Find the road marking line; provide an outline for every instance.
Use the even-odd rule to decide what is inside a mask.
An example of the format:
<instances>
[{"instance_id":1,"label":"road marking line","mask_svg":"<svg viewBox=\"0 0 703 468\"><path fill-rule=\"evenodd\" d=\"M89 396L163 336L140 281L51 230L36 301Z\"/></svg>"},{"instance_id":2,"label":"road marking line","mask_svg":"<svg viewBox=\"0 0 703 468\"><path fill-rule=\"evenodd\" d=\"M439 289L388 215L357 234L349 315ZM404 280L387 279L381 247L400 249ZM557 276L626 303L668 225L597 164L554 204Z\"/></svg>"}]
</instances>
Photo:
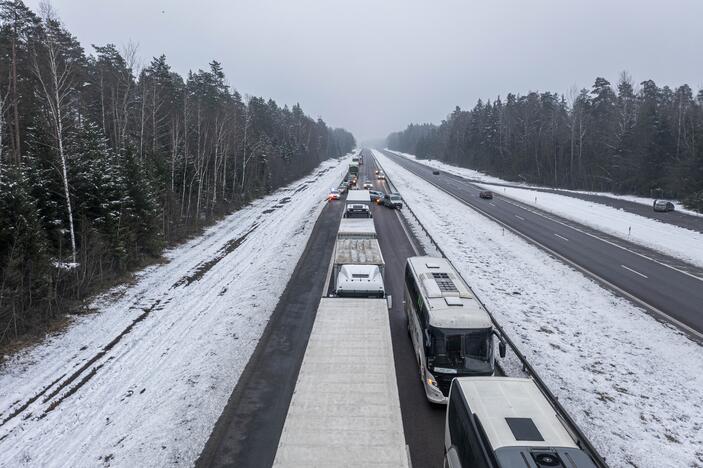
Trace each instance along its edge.
<instances>
[{"instance_id":1,"label":"road marking line","mask_svg":"<svg viewBox=\"0 0 703 468\"><path fill-rule=\"evenodd\" d=\"M628 270L646 279L649 277L635 270L624 265L622 265L620 266L627 270Z\"/></svg>"},{"instance_id":2,"label":"road marking line","mask_svg":"<svg viewBox=\"0 0 703 468\"><path fill-rule=\"evenodd\" d=\"M519 219L524 221L526 219L518 215L514 215L515 217Z\"/></svg>"},{"instance_id":3,"label":"road marking line","mask_svg":"<svg viewBox=\"0 0 703 468\"><path fill-rule=\"evenodd\" d=\"M496 205L492 202L489 203L489 204L495 207Z\"/></svg>"},{"instance_id":4,"label":"road marking line","mask_svg":"<svg viewBox=\"0 0 703 468\"><path fill-rule=\"evenodd\" d=\"M622 250L624 250L658 264L700 281L703 281L703 278L674 266L650 257L644 254L630 249L626 247L598 236L536 211L529 204L516 201L511 201L509 196L503 195L502 201L541 217L557 223L581 233L609 244ZM422 179L451 196L461 200L457 195L451 193L426 179ZM419 162L410 160L398 155L393 155L420 165L424 165ZM401 165L405 169L418 177L422 177ZM476 186L477 182L472 182L471 179L463 178ZM463 200L465 204L478 209L467 201ZM615 235L614 235L612 236L626 242L630 242ZM687 263L687 261L673 257L671 258ZM579 221L563 218L575 223L579 223ZM649 247L634 243L637 245L647 248ZM548 213L554 216L560 216L552 213ZM483 184L493 185L487 182ZM599 230L588 226L591 229ZM666 255L665 253L657 252ZM480 185L477 186L484 188Z\"/></svg>"},{"instance_id":5,"label":"road marking line","mask_svg":"<svg viewBox=\"0 0 703 468\"><path fill-rule=\"evenodd\" d=\"M555 236L560 238L565 241L569 241L569 239L565 237L558 234L554 233Z\"/></svg>"},{"instance_id":6,"label":"road marking line","mask_svg":"<svg viewBox=\"0 0 703 468\"><path fill-rule=\"evenodd\" d=\"M658 315L668 322L676 325L685 333L692 337L698 342L703 342L703 334L692 327L671 316L640 298L632 294L621 288L597 274L560 254L543 244L528 236L517 229L489 214L483 210L434 183L421 177L411 170L404 167L400 164L396 163L403 169L450 196L466 205L466 206L479 212L488 218L503 226L516 235L540 247L545 251L550 253L584 274L592 277L626 297L639 304L644 308ZM680 270L613 243L588 233L584 232L583 233L590 236L628 251L699 280L703 281L703 279ZM581 232L577 229L555 220L554 221ZM534 213L548 219L552 219L538 213ZM503 201L518 206L506 200Z\"/></svg>"}]
</instances>

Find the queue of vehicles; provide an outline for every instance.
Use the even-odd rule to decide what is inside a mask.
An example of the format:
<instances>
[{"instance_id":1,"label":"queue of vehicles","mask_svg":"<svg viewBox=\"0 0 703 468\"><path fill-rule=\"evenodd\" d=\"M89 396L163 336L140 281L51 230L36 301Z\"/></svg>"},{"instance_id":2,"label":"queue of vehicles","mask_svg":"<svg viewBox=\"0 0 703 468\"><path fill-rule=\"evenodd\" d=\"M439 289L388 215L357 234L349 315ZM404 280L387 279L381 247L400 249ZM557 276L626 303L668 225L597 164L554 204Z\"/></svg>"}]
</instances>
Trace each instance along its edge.
<instances>
[{"instance_id":1,"label":"queue of vehicles","mask_svg":"<svg viewBox=\"0 0 703 468\"><path fill-rule=\"evenodd\" d=\"M511 378L498 375L497 357L505 358L507 346L501 330L497 328L488 312L469 286L445 257L417 256L406 259L403 301L410 339L416 357L419 375L427 400L434 404L447 405L444 432L444 466L452 468L486 467L509 468L592 468L605 466L604 462L586 451L576 431L545 392L532 378ZM355 306L370 311L378 300L386 296L384 281L385 267L370 208L372 202L396 208L403 207L400 194L363 190L349 190L333 253L332 276L334 296L338 298L356 298ZM408 459L401 457L389 466L407 466ZM353 410L363 413L368 400ZM340 307L336 313L349 313L349 308ZM387 316L386 310L378 308L377 313ZM387 396L396 405L398 396ZM336 442L345 444L344 438L336 437ZM385 453L395 453L389 445ZM382 171L377 171L377 177L381 179ZM393 447L401 440L396 437Z\"/></svg>"}]
</instances>

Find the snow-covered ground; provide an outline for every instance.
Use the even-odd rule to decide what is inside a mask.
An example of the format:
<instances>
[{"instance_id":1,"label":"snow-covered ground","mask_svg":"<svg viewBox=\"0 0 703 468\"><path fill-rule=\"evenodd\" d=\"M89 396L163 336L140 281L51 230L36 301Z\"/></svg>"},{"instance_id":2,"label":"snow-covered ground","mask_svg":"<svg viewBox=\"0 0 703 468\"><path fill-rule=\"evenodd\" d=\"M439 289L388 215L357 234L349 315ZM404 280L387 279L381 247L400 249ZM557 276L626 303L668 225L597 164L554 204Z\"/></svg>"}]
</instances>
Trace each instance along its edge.
<instances>
[{"instance_id":1,"label":"snow-covered ground","mask_svg":"<svg viewBox=\"0 0 703 468\"><path fill-rule=\"evenodd\" d=\"M522 182L509 181L485 174L479 171L455 166L436 160L419 159L414 155L384 148L385 150L416 161L425 165L439 169L451 174L457 175L465 178L491 184L507 184L519 187L541 189L552 189L552 187L541 186ZM624 195L607 192L595 192L579 190L557 189L561 191L578 194L593 195L633 202L651 207L654 199L650 198L631 195ZM681 202L677 200L668 200L675 204L676 210L694 216L703 217L703 213L698 212L685 208Z\"/></svg>"},{"instance_id":2,"label":"snow-covered ground","mask_svg":"<svg viewBox=\"0 0 703 468\"><path fill-rule=\"evenodd\" d=\"M330 187L336 187L346 171L349 158L324 162L311 175L256 201L213 226L201 236L164 254L167 262L144 269L132 284L117 287L95 300L92 305L99 313L77 318L66 331L9 360L0 371L0 466L142 466L191 465L199 454L249 358L302 253Z\"/></svg>"},{"instance_id":3,"label":"snow-covered ground","mask_svg":"<svg viewBox=\"0 0 703 468\"><path fill-rule=\"evenodd\" d=\"M703 348L673 328L657 321L635 306L516 236L396 164L379 152L374 152L377 158L409 207L492 312L611 466L662 467L703 466Z\"/></svg>"},{"instance_id":4,"label":"snow-covered ground","mask_svg":"<svg viewBox=\"0 0 703 468\"><path fill-rule=\"evenodd\" d=\"M563 195L532 190L526 185L520 188L500 186L492 184L510 183L470 169L459 168L436 161L416 160L425 164L472 180L481 181L478 185L510 198L607 233L685 261L703 268L703 233L659 221L605 205ZM651 201L639 197L640 202L651 205ZM410 154L395 152L397 154L414 159ZM633 199L638 197L619 197L625 199ZM598 193L580 192L598 195Z\"/></svg>"},{"instance_id":5,"label":"snow-covered ground","mask_svg":"<svg viewBox=\"0 0 703 468\"><path fill-rule=\"evenodd\" d=\"M566 196L520 188L507 187L481 183L480 186L523 203L580 223L598 230L652 249L703 268L703 233L698 232L600 204Z\"/></svg>"}]
</instances>

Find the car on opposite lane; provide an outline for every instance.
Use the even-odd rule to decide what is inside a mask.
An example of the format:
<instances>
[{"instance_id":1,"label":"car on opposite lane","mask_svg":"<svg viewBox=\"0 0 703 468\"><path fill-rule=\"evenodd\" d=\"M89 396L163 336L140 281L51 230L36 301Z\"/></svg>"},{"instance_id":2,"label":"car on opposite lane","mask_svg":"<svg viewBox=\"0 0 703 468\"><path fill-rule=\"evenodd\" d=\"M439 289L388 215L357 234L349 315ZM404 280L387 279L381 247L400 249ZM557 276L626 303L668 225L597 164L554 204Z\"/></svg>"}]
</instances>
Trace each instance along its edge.
<instances>
[{"instance_id":1,"label":"car on opposite lane","mask_svg":"<svg viewBox=\"0 0 703 468\"><path fill-rule=\"evenodd\" d=\"M493 199L493 194L491 191L485 190L486 191L482 191L479 193L479 197L483 199Z\"/></svg>"},{"instance_id":2,"label":"car on opposite lane","mask_svg":"<svg viewBox=\"0 0 703 468\"><path fill-rule=\"evenodd\" d=\"M373 183L370 181L365 181L363 185L363 188L369 190L373 188Z\"/></svg>"}]
</instances>

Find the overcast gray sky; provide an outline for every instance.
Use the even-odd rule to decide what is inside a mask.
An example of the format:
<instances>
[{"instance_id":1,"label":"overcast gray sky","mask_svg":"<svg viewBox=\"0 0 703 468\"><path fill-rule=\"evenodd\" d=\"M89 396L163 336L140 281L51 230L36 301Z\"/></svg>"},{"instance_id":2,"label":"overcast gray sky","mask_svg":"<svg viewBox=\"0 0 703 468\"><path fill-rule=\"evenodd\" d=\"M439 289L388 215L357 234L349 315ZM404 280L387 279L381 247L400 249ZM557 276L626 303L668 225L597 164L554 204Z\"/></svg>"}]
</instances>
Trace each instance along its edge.
<instances>
[{"instance_id":1,"label":"overcast gray sky","mask_svg":"<svg viewBox=\"0 0 703 468\"><path fill-rule=\"evenodd\" d=\"M331 125L349 128L358 139L382 137L413 122L439 122L457 105L470 109L478 98L490 99L508 92L551 91L567 94L571 86L589 87L597 75L615 82L621 70L628 70L637 82L652 78L660 85L688 84L696 91L702 86L703 0L438 0L277 0L52 0L60 18L90 53L92 44L137 42L143 63L164 52L174 70L184 74L190 69L205 68L213 58L222 63L231 86L245 94L271 97L281 104L300 102L307 114L321 117ZM39 0L27 0L27 4L38 12Z\"/></svg>"}]
</instances>

